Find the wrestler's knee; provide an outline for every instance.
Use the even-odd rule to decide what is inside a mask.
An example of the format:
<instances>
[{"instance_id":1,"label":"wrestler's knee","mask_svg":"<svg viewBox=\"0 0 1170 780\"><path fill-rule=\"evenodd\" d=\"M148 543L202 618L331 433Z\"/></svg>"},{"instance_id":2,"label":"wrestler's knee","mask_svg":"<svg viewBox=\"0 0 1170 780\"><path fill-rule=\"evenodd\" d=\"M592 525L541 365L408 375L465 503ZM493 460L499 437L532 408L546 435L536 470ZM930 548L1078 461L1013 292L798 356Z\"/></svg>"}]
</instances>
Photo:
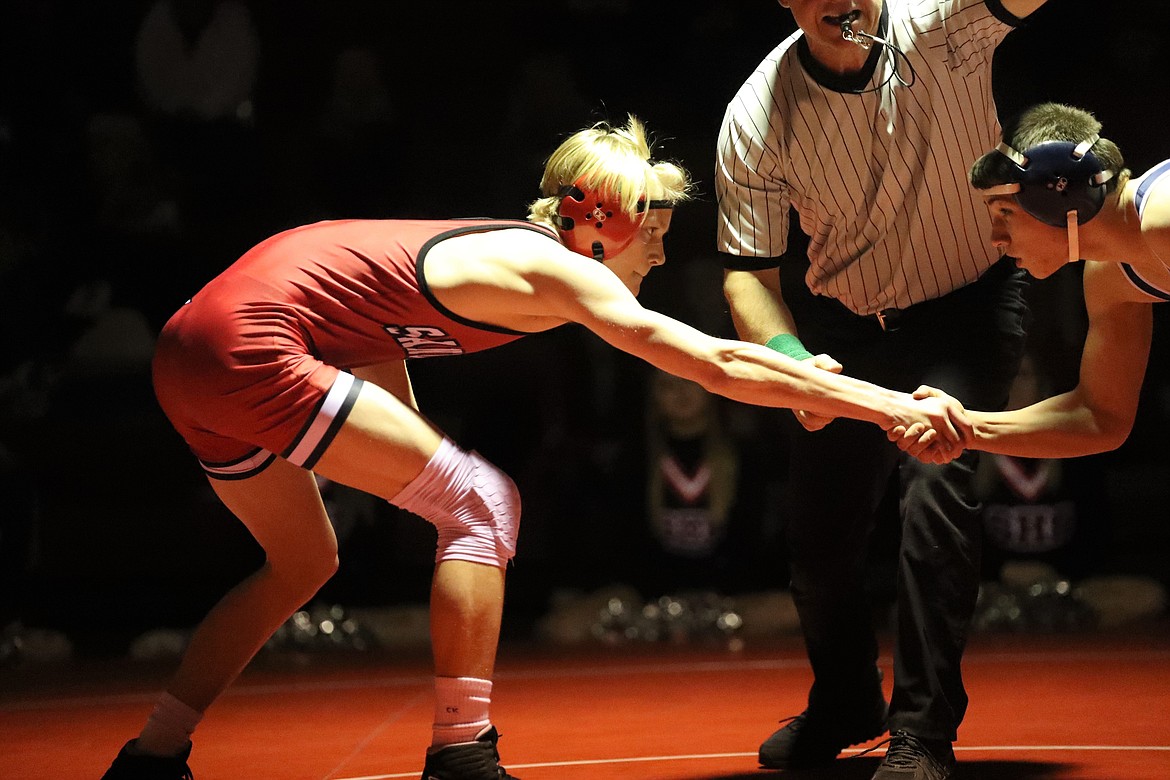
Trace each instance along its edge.
<instances>
[{"instance_id":1,"label":"wrestler's knee","mask_svg":"<svg viewBox=\"0 0 1170 780\"><path fill-rule=\"evenodd\" d=\"M515 554L520 520L522 512L520 493L517 486L509 476L482 457L478 452L473 451L467 454L475 463L473 484L476 493L490 519L493 532L505 560L510 560Z\"/></svg>"},{"instance_id":2,"label":"wrestler's knee","mask_svg":"<svg viewBox=\"0 0 1170 780\"><path fill-rule=\"evenodd\" d=\"M298 549L275 554L269 553L266 562L266 567L270 575L284 590L309 598L319 590L339 569L339 561L336 544L319 546L305 546Z\"/></svg>"},{"instance_id":3,"label":"wrestler's knee","mask_svg":"<svg viewBox=\"0 0 1170 780\"><path fill-rule=\"evenodd\" d=\"M521 510L519 491L512 479L476 452L466 452L446 439L418 478L394 499L394 503L432 522L439 529L436 561L459 560L503 567L515 554Z\"/></svg>"}]
</instances>

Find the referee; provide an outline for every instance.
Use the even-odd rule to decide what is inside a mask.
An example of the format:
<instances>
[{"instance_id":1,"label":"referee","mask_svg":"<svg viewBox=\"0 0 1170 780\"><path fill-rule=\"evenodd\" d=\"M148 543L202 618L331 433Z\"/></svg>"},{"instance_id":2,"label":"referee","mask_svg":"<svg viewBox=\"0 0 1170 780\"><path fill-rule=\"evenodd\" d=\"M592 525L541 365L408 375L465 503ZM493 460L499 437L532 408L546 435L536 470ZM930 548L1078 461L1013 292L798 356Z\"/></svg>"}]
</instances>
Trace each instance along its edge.
<instances>
[{"instance_id":1,"label":"referee","mask_svg":"<svg viewBox=\"0 0 1170 780\"><path fill-rule=\"evenodd\" d=\"M739 336L823 367L903 391L925 384L942 389L971 408L1002 409L1023 352L1026 314L1023 274L989 244L990 216L966 179L970 163L1000 140L991 86L993 52L1006 35L1045 0L780 0L801 28L768 54L727 107L717 147L718 245L725 264L724 289ZM792 585L814 678L806 709L760 745L759 762L769 768L807 768L830 764L843 748L891 732L890 744L873 780L951 778L956 764L952 747L968 703L959 667L979 585L980 524L971 484L976 454L970 451L945 466L926 465L902 455L876 427L799 412L794 416L787 529ZM876 510L895 469L899 477L901 522L892 698L887 706L877 665L878 647L864 590L863 570Z\"/></svg>"}]
</instances>

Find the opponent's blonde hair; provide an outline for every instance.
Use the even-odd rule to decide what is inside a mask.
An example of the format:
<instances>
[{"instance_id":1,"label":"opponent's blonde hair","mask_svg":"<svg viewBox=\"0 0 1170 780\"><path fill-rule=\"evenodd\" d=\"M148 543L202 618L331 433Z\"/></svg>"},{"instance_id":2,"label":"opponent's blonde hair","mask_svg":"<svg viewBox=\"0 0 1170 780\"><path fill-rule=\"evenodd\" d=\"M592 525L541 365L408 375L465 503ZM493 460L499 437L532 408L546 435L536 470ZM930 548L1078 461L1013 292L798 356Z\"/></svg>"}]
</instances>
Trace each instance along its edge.
<instances>
[{"instance_id":1,"label":"opponent's blonde hair","mask_svg":"<svg viewBox=\"0 0 1170 780\"><path fill-rule=\"evenodd\" d=\"M553 226L562 199L561 190L584 176L584 184L591 189L618 193L621 208L632 217L636 212L638 200L651 190L655 190L653 199L677 202L688 199L692 183L687 171L674 162L652 160L652 148L644 124L631 113L624 126L615 127L603 121L573 134L560 145L547 160L540 187L543 196L529 204L528 220Z\"/></svg>"}]
</instances>

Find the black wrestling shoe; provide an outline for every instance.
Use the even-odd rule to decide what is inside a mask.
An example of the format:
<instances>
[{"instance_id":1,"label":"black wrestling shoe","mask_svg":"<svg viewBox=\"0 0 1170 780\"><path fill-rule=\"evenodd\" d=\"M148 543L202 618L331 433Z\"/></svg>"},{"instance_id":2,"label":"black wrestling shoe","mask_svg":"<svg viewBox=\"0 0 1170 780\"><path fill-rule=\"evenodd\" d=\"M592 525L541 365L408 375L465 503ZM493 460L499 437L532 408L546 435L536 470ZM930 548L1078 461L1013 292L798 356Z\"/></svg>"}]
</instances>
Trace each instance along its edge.
<instances>
[{"instance_id":1,"label":"black wrestling shoe","mask_svg":"<svg viewBox=\"0 0 1170 780\"><path fill-rule=\"evenodd\" d=\"M840 752L850 746L876 738L885 732L888 708L883 698L871 708L870 712L859 718L848 719L833 711L807 709L799 715L792 717L786 725L772 734L759 748L758 760L762 767L774 769L811 769L830 765Z\"/></svg>"},{"instance_id":2,"label":"black wrestling shoe","mask_svg":"<svg viewBox=\"0 0 1170 780\"><path fill-rule=\"evenodd\" d=\"M123 747L109 768L103 776L101 780L193 780L193 775L187 763L192 747L190 741L181 753L172 757L162 757L132 752L136 740L130 740Z\"/></svg>"},{"instance_id":3,"label":"black wrestling shoe","mask_svg":"<svg viewBox=\"0 0 1170 780\"><path fill-rule=\"evenodd\" d=\"M898 730L891 736L885 757L874 774L872 780L947 780L953 776L957 764L950 741L941 740L922 740L904 730Z\"/></svg>"},{"instance_id":4,"label":"black wrestling shoe","mask_svg":"<svg viewBox=\"0 0 1170 780\"><path fill-rule=\"evenodd\" d=\"M492 725L473 742L452 744L427 753L421 780L518 780L500 766L497 745L499 734Z\"/></svg>"}]
</instances>

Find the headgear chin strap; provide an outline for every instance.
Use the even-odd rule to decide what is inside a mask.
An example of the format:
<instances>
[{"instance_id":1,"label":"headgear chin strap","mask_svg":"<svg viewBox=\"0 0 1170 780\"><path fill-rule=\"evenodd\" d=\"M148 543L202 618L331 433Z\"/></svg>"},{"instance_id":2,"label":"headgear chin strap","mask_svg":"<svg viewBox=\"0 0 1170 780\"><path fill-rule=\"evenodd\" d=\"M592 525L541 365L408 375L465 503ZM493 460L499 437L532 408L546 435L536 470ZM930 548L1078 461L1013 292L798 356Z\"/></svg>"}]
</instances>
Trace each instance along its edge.
<instances>
[{"instance_id":1,"label":"headgear chin strap","mask_svg":"<svg viewBox=\"0 0 1170 780\"><path fill-rule=\"evenodd\" d=\"M1043 223L1057 227L1066 226L1069 240L1069 261L1080 260L1078 226L1092 219L1102 208L1107 192L1105 185L1113 176L1090 149L1100 138L1095 134L1080 142L1045 141L1021 153L1003 141L995 149L1013 162L1009 170L1012 181L983 191L987 195L1012 195L1023 210Z\"/></svg>"},{"instance_id":2,"label":"headgear chin strap","mask_svg":"<svg viewBox=\"0 0 1170 780\"><path fill-rule=\"evenodd\" d=\"M600 262L618 255L636 239L650 209L674 207L670 201L658 200L649 201L643 196L637 202L635 214L631 216L622 208L618 194L588 187L582 175L574 184L562 187L558 194L562 198L554 221L559 230L566 247L572 251L592 258Z\"/></svg>"}]
</instances>

